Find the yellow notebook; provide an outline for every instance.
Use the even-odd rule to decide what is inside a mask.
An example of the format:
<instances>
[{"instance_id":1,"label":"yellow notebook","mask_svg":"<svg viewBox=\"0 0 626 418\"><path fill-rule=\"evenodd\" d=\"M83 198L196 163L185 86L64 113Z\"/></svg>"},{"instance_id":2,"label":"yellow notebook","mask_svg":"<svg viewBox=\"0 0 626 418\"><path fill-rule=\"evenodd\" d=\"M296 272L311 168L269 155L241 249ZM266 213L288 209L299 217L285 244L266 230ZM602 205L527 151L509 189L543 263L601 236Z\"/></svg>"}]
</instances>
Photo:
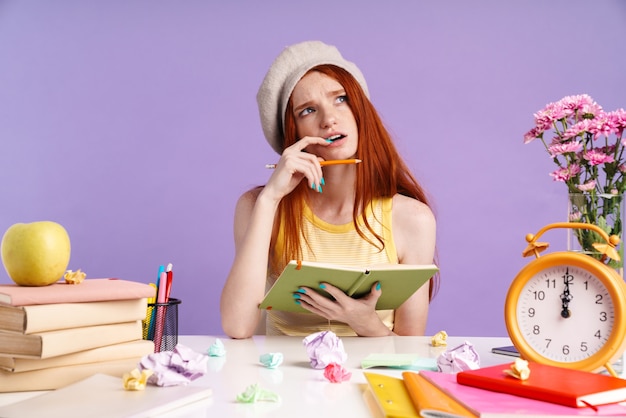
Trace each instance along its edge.
<instances>
[{"instance_id":1,"label":"yellow notebook","mask_svg":"<svg viewBox=\"0 0 626 418\"><path fill-rule=\"evenodd\" d=\"M386 375L364 372L369 385L369 392L364 395L372 414L376 418L474 418L476 415L414 372L403 372L403 379Z\"/></svg>"}]
</instances>

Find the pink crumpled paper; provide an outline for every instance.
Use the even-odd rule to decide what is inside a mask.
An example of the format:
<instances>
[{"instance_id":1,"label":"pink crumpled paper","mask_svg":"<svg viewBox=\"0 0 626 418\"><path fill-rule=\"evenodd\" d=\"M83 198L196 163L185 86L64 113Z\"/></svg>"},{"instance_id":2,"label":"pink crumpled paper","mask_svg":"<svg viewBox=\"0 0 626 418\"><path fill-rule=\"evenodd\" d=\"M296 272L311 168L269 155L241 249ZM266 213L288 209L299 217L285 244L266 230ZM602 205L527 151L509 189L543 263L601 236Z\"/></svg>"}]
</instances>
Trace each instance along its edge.
<instances>
[{"instance_id":1,"label":"pink crumpled paper","mask_svg":"<svg viewBox=\"0 0 626 418\"><path fill-rule=\"evenodd\" d=\"M448 350L441 354L437 359L439 371L445 373L456 373L460 371L478 369L480 366L480 361L478 353L470 342L466 341L464 343L454 348Z\"/></svg>"},{"instance_id":2,"label":"pink crumpled paper","mask_svg":"<svg viewBox=\"0 0 626 418\"><path fill-rule=\"evenodd\" d=\"M332 383L340 383L344 381L349 381L352 375L349 371L339 364L335 363L331 363L325 367L324 372L324 377Z\"/></svg>"},{"instance_id":3,"label":"pink crumpled paper","mask_svg":"<svg viewBox=\"0 0 626 418\"><path fill-rule=\"evenodd\" d=\"M154 373L148 378L148 383L159 386L168 386L185 385L207 373L207 368L208 356L196 352L181 344L177 344L173 351L166 351L147 355L142 358L139 364L140 370L150 370Z\"/></svg>"},{"instance_id":4,"label":"pink crumpled paper","mask_svg":"<svg viewBox=\"0 0 626 418\"><path fill-rule=\"evenodd\" d=\"M343 364L347 359L347 354L344 349L342 341L338 338L336 334L331 331L321 331L323 332L314 333L304 338L303 342L310 360L311 367L315 369L323 369L331 363Z\"/></svg>"}]
</instances>

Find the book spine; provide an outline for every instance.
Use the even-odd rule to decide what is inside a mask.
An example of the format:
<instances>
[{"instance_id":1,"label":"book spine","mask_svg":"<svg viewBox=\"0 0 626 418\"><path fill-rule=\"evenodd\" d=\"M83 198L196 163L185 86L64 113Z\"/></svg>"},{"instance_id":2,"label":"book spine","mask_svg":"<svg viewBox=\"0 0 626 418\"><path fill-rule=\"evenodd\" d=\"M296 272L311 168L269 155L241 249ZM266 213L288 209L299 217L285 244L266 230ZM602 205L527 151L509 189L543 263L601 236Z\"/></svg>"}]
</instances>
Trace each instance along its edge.
<instances>
[{"instance_id":1,"label":"book spine","mask_svg":"<svg viewBox=\"0 0 626 418\"><path fill-rule=\"evenodd\" d=\"M94 374L101 373L117 377L121 377L124 374L135 368L140 359L139 357L120 360L106 361L94 363L61 367L56 367L20 373L12 373L0 371L0 392L17 392L28 391L51 390L57 389L79 381L88 377Z\"/></svg>"},{"instance_id":2,"label":"book spine","mask_svg":"<svg viewBox=\"0 0 626 418\"><path fill-rule=\"evenodd\" d=\"M19 358L9 357L0 357L0 369L10 372L18 373L49 368L94 363L104 361L120 360L132 358L140 358L154 352L154 343L149 340L136 340L133 341L105 346L50 358L42 359Z\"/></svg>"},{"instance_id":3,"label":"book spine","mask_svg":"<svg viewBox=\"0 0 626 418\"><path fill-rule=\"evenodd\" d=\"M147 308L147 298L113 301L54 304L27 306L23 308L26 313L26 323L23 333L30 334L65 329L128 322L144 319Z\"/></svg>"}]
</instances>

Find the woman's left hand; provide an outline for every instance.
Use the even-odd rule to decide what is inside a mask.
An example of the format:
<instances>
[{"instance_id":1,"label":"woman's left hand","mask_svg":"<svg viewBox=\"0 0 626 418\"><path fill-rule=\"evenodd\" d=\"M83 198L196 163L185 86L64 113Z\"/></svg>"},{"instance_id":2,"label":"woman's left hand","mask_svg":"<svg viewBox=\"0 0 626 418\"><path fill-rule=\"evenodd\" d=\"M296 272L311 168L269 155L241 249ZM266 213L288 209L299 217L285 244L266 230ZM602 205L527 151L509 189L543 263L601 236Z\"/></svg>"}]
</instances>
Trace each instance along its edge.
<instances>
[{"instance_id":1,"label":"woman's left hand","mask_svg":"<svg viewBox=\"0 0 626 418\"><path fill-rule=\"evenodd\" d=\"M303 308L311 312L327 319L347 323L359 336L381 336L393 334L385 325L376 314L375 308L378 300L381 296L382 292L377 283L373 285L369 294L358 299L347 296L343 291L327 283L321 283L320 288L331 295L334 300L320 294L317 290L303 287L304 293L299 293L299 299L298 300Z\"/></svg>"}]
</instances>

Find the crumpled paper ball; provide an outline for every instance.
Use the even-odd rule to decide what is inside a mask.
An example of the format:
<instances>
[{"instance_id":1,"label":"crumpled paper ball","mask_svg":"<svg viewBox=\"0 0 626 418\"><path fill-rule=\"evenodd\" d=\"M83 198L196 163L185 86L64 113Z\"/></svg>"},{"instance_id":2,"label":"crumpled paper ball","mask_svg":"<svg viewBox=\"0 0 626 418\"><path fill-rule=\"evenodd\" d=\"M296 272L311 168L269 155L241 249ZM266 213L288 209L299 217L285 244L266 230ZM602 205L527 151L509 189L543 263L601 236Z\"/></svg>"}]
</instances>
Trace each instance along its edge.
<instances>
[{"instance_id":1,"label":"crumpled paper ball","mask_svg":"<svg viewBox=\"0 0 626 418\"><path fill-rule=\"evenodd\" d=\"M324 377L332 383L340 383L344 381L349 381L352 375L353 374L339 364L335 363L331 363L324 368Z\"/></svg>"},{"instance_id":2,"label":"crumpled paper ball","mask_svg":"<svg viewBox=\"0 0 626 418\"><path fill-rule=\"evenodd\" d=\"M198 353L187 347L181 344L177 344L173 351L166 351L147 355L142 358L139 364L140 371L147 369L155 372L148 378L148 383L160 386L166 386L185 385L207 373L207 368L208 356Z\"/></svg>"},{"instance_id":3,"label":"crumpled paper ball","mask_svg":"<svg viewBox=\"0 0 626 418\"><path fill-rule=\"evenodd\" d=\"M520 358L517 358L514 363L511 364L511 368L503 371L510 376L520 380L527 380L529 377L531 370L530 370L528 361L524 360Z\"/></svg>"},{"instance_id":4,"label":"crumpled paper ball","mask_svg":"<svg viewBox=\"0 0 626 418\"><path fill-rule=\"evenodd\" d=\"M478 353L470 342L466 341L464 343L454 348L448 350L441 354L437 359L439 371L445 373L456 373L460 371L478 369L480 366L480 361Z\"/></svg>"},{"instance_id":5,"label":"crumpled paper ball","mask_svg":"<svg viewBox=\"0 0 626 418\"><path fill-rule=\"evenodd\" d=\"M218 338L217 338L213 344L209 347L208 351L208 355L212 357L222 357L226 354L226 350L224 345L222 341Z\"/></svg>"},{"instance_id":6,"label":"crumpled paper ball","mask_svg":"<svg viewBox=\"0 0 626 418\"><path fill-rule=\"evenodd\" d=\"M272 369L277 367L281 365L283 361L283 354L279 352L277 353L266 353L261 355L259 359L262 364L266 367Z\"/></svg>"},{"instance_id":7,"label":"crumpled paper ball","mask_svg":"<svg viewBox=\"0 0 626 418\"><path fill-rule=\"evenodd\" d=\"M333 331L323 331L322 332L314 333L304 338L303 342L310 360L311 367L315 369L323 369L331 363L343 364L347 359L347 354L341 341Z\"/></svg>"},{"instance_id":8,"label":"crumpled paper ball","mask_svg":"<svg viewBox=\"0 0 626 418\"><path fill-rule=\"evenodd\" d=\"M64 275L65 282L69 284L80 284L84 281L86 277L86 273L82 272L81 269L76 270L78 271L67 270L65 274Z\"/></svg>"},{"instance_id":9,"label":"crumpled paper ball","mask_svg":"<svg viewBox=\"0 0 626 418\"><path fill-rule=\"evenodd\" d=\"M152 370L145 369L141 371L137 368L129 372L124 374L122 378L123 382L123 386L125 390L130 391L137 391L144 390L146 386L149 377L153 374Z\"/></svg>"},{"instance_id":10,"label":"crumpled paper ball","mask_svg":"<svg viewBox=\"0 0 626 418\"><path fill-rule=\"evenodd\" d=\"M446 346L447 346L447 339L448 335L447 335L446 331L443 330L438 332L431 338L431 344L433 347Z\"/></svg>"},{"instance_id":11,"label":"crumpled paper ball","mask_svg":"<svg viewBox=\"0 0 626 418\"><path fill-rule=\"evenodd\" d=\"M277 394L269 390L261 388L258 384L253 384L248 386L245 391L238 395L237 394L236 401L239 403L245 403L268 402L279 402L281 397Z\"/></svg>"}]
</instances>

